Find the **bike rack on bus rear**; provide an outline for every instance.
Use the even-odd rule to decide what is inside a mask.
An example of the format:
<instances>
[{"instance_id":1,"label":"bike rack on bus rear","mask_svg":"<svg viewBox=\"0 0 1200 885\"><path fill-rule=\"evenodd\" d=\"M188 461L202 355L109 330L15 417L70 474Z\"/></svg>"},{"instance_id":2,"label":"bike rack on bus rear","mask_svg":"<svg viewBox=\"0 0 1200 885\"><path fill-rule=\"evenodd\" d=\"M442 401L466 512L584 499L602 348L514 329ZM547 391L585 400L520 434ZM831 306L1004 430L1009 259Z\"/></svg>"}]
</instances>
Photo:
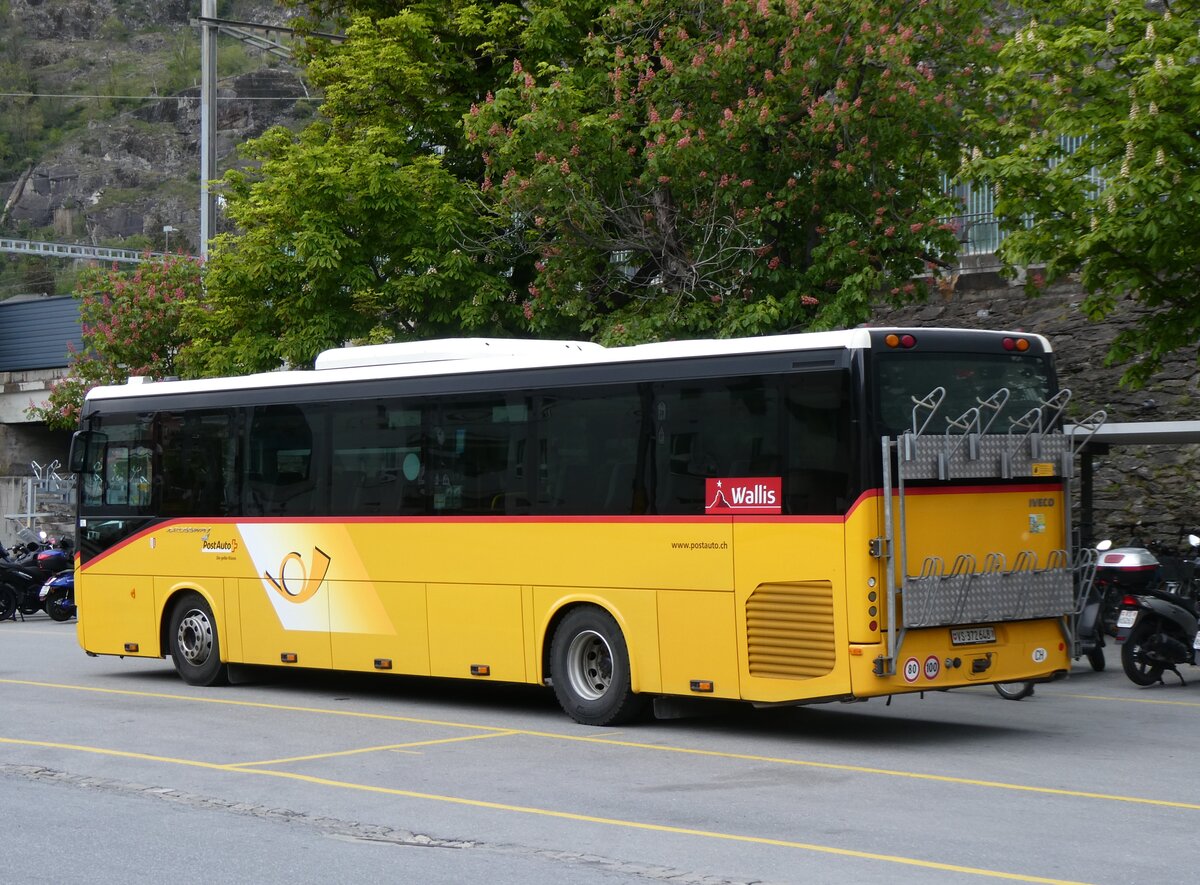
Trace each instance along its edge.
<instances>
[{"instance_id":1,"label":"bike rack on bus rear","mask_svg":"<svg viewBox=\"0 0 1200 885\"><path fill-rule=\"evenodd\" d=\"M956 418L946 418L946 431L940 435L927 432L946 396L945 388L938 387L922 398L913 397L912 428L895 437L882 437L884 535L871 543L872 554L886 562L887 652L875 659L874 671L881 676L894 675L903 640L908 629L1054 617L1060 619L1067 642L1075 649L1075 621L1095 572L1094 562L1072 542L1072 485L1075 457L1108 417L1100 409L1078 424L1079 432L1068 438L1059 424L1072 393L1065 389L1011 422L1007 433L990 432L1011 396L1003 387ZM1062 480L1064 508L1062 547L1051 551L1043 565L1033 551L1020 551L1009 570L1005 556L999 551L986 554L982 569L973 554L959 554L949 569L940 557L926 557L918 574L909 574L905 484L911 480L1008 479L1055 474Z\"/></svg>"}]
</instances>

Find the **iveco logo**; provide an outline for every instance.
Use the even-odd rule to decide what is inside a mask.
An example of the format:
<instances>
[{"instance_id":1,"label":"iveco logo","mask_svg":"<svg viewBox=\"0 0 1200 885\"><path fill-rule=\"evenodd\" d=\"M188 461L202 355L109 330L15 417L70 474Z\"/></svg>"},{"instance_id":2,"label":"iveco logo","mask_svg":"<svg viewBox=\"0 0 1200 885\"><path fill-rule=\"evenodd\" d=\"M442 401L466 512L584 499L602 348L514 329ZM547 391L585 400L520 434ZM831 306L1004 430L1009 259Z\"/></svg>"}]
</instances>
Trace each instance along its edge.
<instances>
[{"instance_id":1,"label":"iveco logo","mask_svg":"<svg viewBox=\"0 0 1200 885\"><path fill-rule=\"evenodd\" d=\"M1052 507L1056 504L1053 498L1030 498L1028 503L1030 508L1037 507Z\"/></svg>"}]
</instances>

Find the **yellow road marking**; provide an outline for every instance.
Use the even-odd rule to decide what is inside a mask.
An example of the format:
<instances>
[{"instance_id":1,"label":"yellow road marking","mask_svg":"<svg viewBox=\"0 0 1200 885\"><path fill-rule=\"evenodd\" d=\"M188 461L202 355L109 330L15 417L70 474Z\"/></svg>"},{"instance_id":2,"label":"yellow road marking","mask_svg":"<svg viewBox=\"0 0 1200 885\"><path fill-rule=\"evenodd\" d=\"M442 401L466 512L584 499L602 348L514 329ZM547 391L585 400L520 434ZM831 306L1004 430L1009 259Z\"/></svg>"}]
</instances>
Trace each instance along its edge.
<instances>
[{"instance_id":1,"label":"yellow road marking","mask_svg":"<svg viewBox=\"0 0 1200 885\"><path fill-rule=\"evenodd\" d=\"M340 781L289 772L242 767L237 764L225 765L71 744L0 738L0 743L73 751L170 764L178 764L232 772L290 779L321 786L537 816L637 830L802 850L811 852L1005 880L1056 885L1085 885L1083 883L938 862L909 857L848 849L810 843L604 817L540 808Z\"/></svg>"},{"instance_id":2,"label":"yellow road marking","mask_svg":"<svg viewBox=\"0 0 1200 885\"><path fill-rule=\"evenodd\" d=\"M412 748L516 735L521 732L508 730L500 732L421 741L353 749L340 751L251 762L230 763L230 767L239 768L317 760L383 751L408 750Z\"/></svg>"},{"instance_id":3,"label":"yellow road marking","mask_svg":"<svg viewBox=\"0 0 1200 885\"><path fill-rule=\"evenodd\" d=\"M356 717L415 724L484 731L490 734L504 731L508 734L670 753L864 774L1075 798L1079 798L1200 811L1200 804L1148 798L968 778L946 775L836 763L652 744L640 742L615 740L606 735L597 737L525 730L510 730L499 727L351 711L283 705L208 697L192 696L15 680L0 679L0 684L14 684L161 699L189 701L302 713Z\"/></svg>"},{"instance_id":4,"label":"yellow road marking","mask_svg":"<svg viewBox=\"0 0 1200 885\"><path fill-rule=\"evenodd\" d=\"M406 717L387 714L325 708L316 708L237 700L225 698L181 695L168 693L138 691L22 680L0 679L0 684L23 685L44 688L54 688L86 692L193 702L289 712L294 712L369 719L493 732L504 729L500 727Z\"/></svg>"},{"instance_id":5,"label":"yellow road marking","mask_svg":"<svg viewBox=\"0 0 1200 885\"><path fill-rule=\"evenodd\" d=\"M1109 701L1121 703L1134 703L1192 707L1200 707L1200 702L1188 701L1165 700L1156 698L1124 697L1117 697L1080 694L1062 693L1054 696L1090 700Z\"/></svg>"}]
</instances>

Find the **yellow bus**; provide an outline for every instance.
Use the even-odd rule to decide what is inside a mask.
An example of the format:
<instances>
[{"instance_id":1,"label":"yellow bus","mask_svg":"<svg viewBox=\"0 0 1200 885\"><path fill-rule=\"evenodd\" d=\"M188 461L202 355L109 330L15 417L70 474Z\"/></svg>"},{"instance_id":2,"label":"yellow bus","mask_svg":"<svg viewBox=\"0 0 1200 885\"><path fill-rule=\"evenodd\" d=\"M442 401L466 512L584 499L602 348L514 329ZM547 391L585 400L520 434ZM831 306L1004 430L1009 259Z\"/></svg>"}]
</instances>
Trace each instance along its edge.
<instances>
[{"instance_id":1,"label":"yellow bus","mask_svg":"<svg viewBox=\"0 0 1200 885\"><path fill-rule=\"evenodd\" d=\"M587 343L469 339L343 348L321 354L314 369L209 380L138 380L89 392L70 458L78 479L78 639L88 655L170 657L183 680L201 686L225 681L230 664L339 669L547 685L575 721L598 726L629 721L653 702L663 716L683 697L734 699L768 705L858 700L900 693L1060 677L1069 670L1076 565L1070 553L1071 444L1060 428L1068 393L1057 388L1050 344L1039 335L969 330L864 328L846 331L607 348Z\"/></svg>"}]
</instances>

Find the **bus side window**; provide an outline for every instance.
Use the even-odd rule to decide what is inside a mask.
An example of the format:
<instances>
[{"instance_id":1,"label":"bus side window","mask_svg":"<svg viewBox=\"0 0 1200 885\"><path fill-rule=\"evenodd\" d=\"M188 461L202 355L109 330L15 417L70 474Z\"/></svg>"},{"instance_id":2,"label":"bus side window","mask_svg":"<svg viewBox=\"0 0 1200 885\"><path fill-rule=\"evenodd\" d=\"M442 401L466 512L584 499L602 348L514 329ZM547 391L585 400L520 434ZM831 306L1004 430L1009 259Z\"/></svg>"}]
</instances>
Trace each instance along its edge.
<instances>
[{"instance_id":1,"label":"bus side window","mask_svg":"<svg viewBox=\"0 0 1200 885\"><path fill-rule=\"evenodd\" d=\"M807 372L788 376L786 400L787 468L783 481L784 512L794 514L843 514L848 509L854 496L853 467L857 454L853 439L851 421L851 404L848 374L839 372Z\"/></svg>"},{"instance_id":2,"label":"bus side window","mask_svg":"<svg viewBox=\"0 0 1200 885\"><path fill-rule=\"evenodd\" d=\"M531 509L528 475L524 463L526 448L522 443L528 432L530 410L527 397L515 393L484 398L476 396L442 400L431 416L432 436L428 452L432 509L435 513L489 515L529 513Z\"/></svg>"},{"instance_id":3,"label":"bus side window","mask_svg":"<svg viewBox=\"0 0 1200 885\"><path fill-rule=\"evenodd\" d=\"M535 505L537 513L582 515L593 514L618 515L644 511L644 478L638 471L638 444L642 429L642 403L635 385L616 387L554 390L539 399Z\"/></svg>"},{"instance_id":4,"label":"bus side window","mask_svg":"<svg viewBox=\"0 0 1200 885\"><path fill-rule=\"evenodd\" d=\"M246 515L308 516L314 513L317 487L314 458L314 445L319 436L319 412L316 407L296 405L274 405L253 409L246 448L243 511Z\"/></svg>"},{"instance_id":5,"label":"bus side window","mask_svg":"<svg viewBox=\"0 0 1200 885\"><path fill-rule=\"evenodd\" d=\"M161 512L165 516L202 515L227 515L236 512L236 498L234 485L237 437L233 431L231 414L222 409L209 412L163 413L159 415L160 435L163 451L163 466Z\"/></svg>"},{"instance_id":6,"label":"bus side window","mask_svg":"<svg viewBox=\"0 0 1200 885\"><path fill-rule=\"evenodd\" d=\"M753 375L739 377L666 382L655 385L655 429L657 445L658 512L669 514L696 514L704 512L706 483L712 477L779 476L779 395L777 382L768 377Z\"/></svg>"},{"instance_id":7,"label":"bus side window","mask_svg":"<svg viewBox=\"0 0 1200 885\"><path fill-rule=\"evenodd\" d=\"M376 400L348 403L335 407L331 421L331 442L332 458L330 492L330 512L334 515L395 515L405 511L403 499L414 495L424 455L420 443L422 408L397 400Z\"/></svg>"}]
</instances>

